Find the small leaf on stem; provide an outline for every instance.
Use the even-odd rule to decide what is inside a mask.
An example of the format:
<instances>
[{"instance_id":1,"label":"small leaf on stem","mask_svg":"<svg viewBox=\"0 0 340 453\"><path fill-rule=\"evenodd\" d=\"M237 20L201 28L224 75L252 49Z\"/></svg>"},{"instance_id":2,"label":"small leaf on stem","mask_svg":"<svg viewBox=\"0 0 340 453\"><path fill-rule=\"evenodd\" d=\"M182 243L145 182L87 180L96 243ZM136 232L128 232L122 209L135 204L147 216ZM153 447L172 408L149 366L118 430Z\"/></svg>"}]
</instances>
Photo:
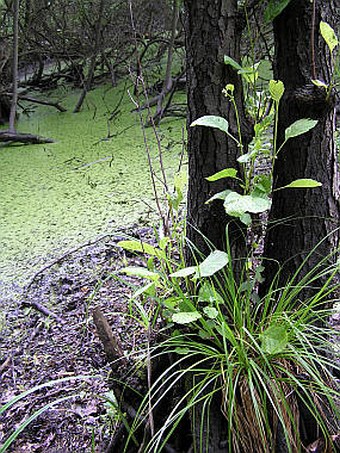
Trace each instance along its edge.
<instances>
[{"instance_id":1,"label":"small leaf on stem","mask_svg":"<svg viewBox=\"0 0 340 453\"><path fill-rule=\"evenodd\" d=\"M286 141L291 138L301 135L309 131L313 128L315 127L318 122L317 120L307 119L309 118L303 118L305 119L300 119L291 124L285 131L285 141Z\"/></svg>"},{"instance_id":2,"label":"small leaf on stem","mask_svg":"<svg viewBox=\"0 0 340 453\"><path fill-rule=\"evenodd\" d=\"M219 180L225 178L237 178L237 170L233 168L226 168L210 176L205 178L206 179L211 182Z\"/></svg>"},{"instance_id":3,"label":"small leaf on stem","mask_svg":"<svg viewBox=\"0 0 340 453\"><path fill-rule=\"evenodd\" d=\"M191 125L191 127L199 126L203 126L216 128L226 133L229 133L229 126L228 121L224 118L219 116L211 115L206 115L194 121Z\"/></svg>"},{"instance_id":4,"label":"small leaf on stem","mask_svg":"<svg viewBox=\"0 0 340 453\"><path fill-rule=\"evenodd\" d=\"M338 44L338 39L332 27L327 23L321 20L320 25L320 32L322 36L330 50L331 54L332 53L334 49Z\"/></svg>"},{"instance_id":5,"label":"small leaf on stem","mask_svg":"<svg viewBox=\"0 0 340 453\"><path fill-rule=\"evenodd\" d=\"M297 179L293 181L289 184L280 188L281 189L290 188L314 188L322 186L322 183L319 182L313 179L305 178L301 178L303 179ZM280 190L279 189L275 189L278 190Z\"/></svg>"}]
</instances>

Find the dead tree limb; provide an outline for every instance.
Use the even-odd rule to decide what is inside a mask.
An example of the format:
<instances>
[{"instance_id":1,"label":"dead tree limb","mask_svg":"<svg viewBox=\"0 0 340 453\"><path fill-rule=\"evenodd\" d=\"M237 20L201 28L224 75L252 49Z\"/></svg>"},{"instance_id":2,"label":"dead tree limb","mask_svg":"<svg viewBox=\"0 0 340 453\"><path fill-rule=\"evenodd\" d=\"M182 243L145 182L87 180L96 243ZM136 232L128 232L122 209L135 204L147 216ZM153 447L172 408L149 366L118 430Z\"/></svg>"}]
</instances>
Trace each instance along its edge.
<instances>
[{"instance_id":1,"label":"dead tree limb","mask_svg":"<svg viewBox=\"0 0 340 453\"><path fill-rule=\"evenodd\" d=\"M100 308L96 307L93 311L93 320L96 327L97 333L100 340L103 346L105 354L109 363L112 364L119 359L122 360L123 356L123 352L118 335L114 336L111 328L106 318Z\"/></svg>"},{"instance_id":2,"label":"dead tree limb","mask_svg":"<svg viewBox=\"0 0 340 453\"><path fill-rule=\"evenodd\" d=\"M15 142L27 144L37 144L50 143L54 143L54 140L50 138L47 138L36 135L17 132L12 132L8 130L5 130L0 132L0 142Z\"/></svg>"},{"instance_id":3,"label":"dead tree limb","mask_svg":"<svg viewBox=\"0 0 340 453\"><path fill-rule=\"evenodd\" d=\"M58 264L71 255L82 249L86 247L92 246L96 244L100 241L108 237L117 236L117 233L107 233L95 239L79 245L70 250L69 250L49 263L45 265L35 273L28 283L24 289L24 295L27 296L28 292L38 276L39 276L49 269Z\"/></svg>"},{"instance_id":4,"label":"dead tree limb","mask_svg":"<svg viewBox=\"0 0 340 453\"><path fill-rule=\"evenodd\" d=\"M83 89L79 99L72 113L78 113L82 106L86 96L91 87L94 75L96 63L97 56L102 42L102 35L104 15L105 0L101 0L99 6L98 12L98 16L96 21L95 28L96 32L95 32L93 52L91 57L90 62L88 73L86 79L84 83Z\"/></svg>"},{"instance_id":5,"label":"dead tree limb","mask_svg":"<svg viewBox=\"0 0 340 453\"><path fill-rule=\"evenodd\" d=\"M166 95L172 89L173 82L171 74L173 61L173 57L174 47L177 29L177 26L179 18L179 4L178 0L173 0L173 12L171 32L170 43L169 41L167 63L164 84L157 103L157 109L156 114L157 116L161 115L162 109L162 105Z\"/></svg>"},{"instance_id":6,"label":"dead tree limb","mask_svg":"<svg viewBox=\"0 0 340 453\"><path fill-rule=\"evenodd\" d=\"M19 94L18 97L21 101L22 100L34 103L41 105L50 106L55 107L58 111L62 112L66 112L68 110L65 108L57 102L43 100L34 98L30 96ZM10 93L6 93L7 96L12 96L12 94Z\"/></svg>"}]
</instances>

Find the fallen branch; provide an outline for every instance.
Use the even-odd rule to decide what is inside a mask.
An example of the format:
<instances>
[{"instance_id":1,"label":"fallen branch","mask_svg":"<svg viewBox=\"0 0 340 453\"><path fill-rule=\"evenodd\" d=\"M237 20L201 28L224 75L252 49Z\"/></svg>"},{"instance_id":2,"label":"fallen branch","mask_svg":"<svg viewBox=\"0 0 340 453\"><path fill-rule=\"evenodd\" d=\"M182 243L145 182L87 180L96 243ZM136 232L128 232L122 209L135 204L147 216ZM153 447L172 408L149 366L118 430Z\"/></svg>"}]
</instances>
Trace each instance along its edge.
<instances>
[{"instance_id":1,"label":"fallen branch","mask_svg":"<svg viewBox=\"0 0 340 453\"><path fill-rule=\"evenodd\" d=\"M154 106L158 104L160 99L165 97L171 90L170 88L167 88L165 89L154 97L150 99L149 99L142 105L131 110L131 112L142 111L149 108Z\"/></svg>"},{"instance_id":2,"label":"fallen branch","mask_svg":"<svg viewBox=\"0 0 340 453\"><path fill-rule=\"evenodd\" d=\"M50 138L47 138L36 135L17 132L11 132L7 130L0 132L0 142L15 142L24 143L37 144L50 143L54 143L54 140Z\"/></svg>"},{"instance_id":3,"label":"fallen branch","mask_svg":"<svg viewBox=\"0 0 340 453\"><path fill-rule=\"evenodd\" d=\"M103 239L112 236L117 236L119 233L108 233L103 235L102 235L95 239L79 245L69 250L49 263L45 265L34 274L30 281L24 289L24 296L27 296L29 290L35 281L37 277L47 270L51 268L55 265L60 263L66 258L71 255L83 248L94 245Z\"/></svg>"},{"instance_id":4,"label":"fallen branch","mask_svg":"<svg viewBox=\"0 0 340 453\"><path fill-rule=\"evenodd\" d=\"M57 102L42 100L34 98L30 96L22 95L19 94L18 97L21 100L27 101L38 104L42 105L55 107L58 111L62 112L66 112L68 110L65 108Z\"/></svg>"},{"instance_id":5,"label":"fallen branch","mask_svg":"<svg viewBox=\"0 0 340 453\"><path fill-rule=\"evenodd\" d=\"M62 323L62 319L57 315L41 304L35 301L23 301L22 304L24 306L30 307L35 309L40 312L46 316L52 317L58 321L58 322Z\"/></svg>"}]
</instances>

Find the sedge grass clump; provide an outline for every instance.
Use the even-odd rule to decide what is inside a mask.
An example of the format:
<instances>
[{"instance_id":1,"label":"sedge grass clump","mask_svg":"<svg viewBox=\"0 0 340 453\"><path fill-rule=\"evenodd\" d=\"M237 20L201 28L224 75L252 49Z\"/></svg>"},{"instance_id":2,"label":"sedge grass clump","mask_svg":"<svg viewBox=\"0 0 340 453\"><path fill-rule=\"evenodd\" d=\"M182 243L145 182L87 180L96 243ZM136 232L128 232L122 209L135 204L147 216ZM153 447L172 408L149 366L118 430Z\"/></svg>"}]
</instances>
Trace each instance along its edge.
<instances>
[{"instance_id":1,"label":"sedge grass clump","mask_svg":"<svg viewBox=\"0 0 340 453\"><path fill-rule=\"evenodd\" d=\"M306 451L311 440L308 434L312 426L314 437L311 441L323 443L325 451L336 451L339 411L336 402L338 390L333 370L340 371L335 357L337 353L330 340L336 333L328 322L334 303L334 295L339 285L335 283L340 263L326 267L326 258L304 277L299 277L299 270L281 289L274 281L264 296L260 298L255 289L258 285L259 271L251 278L247 270L236 280L233 271L233 263L229 252L214 250L206 259L198 259L194 266L176 268L173 260L166 258L166 253L158 254L160 266L147 271L153 274L143 276L150 279L143 296L151 300L163 322L165 339L152 352L151 357L156 360L163 356L172 357L169 367L152 382L130 429L127 446L135 431L145 424L150 414L166 401L173 392L178 395L175 403L166 405L169 409L160 426L155 428L143 447L143 452L161 452L176 433L187 415L191 421L194 452L208 452L214 423L214 411L218 406L218 416L224 419L223 428L225 452L275 452L279 444L284 445L285 451L294 452ZM142 250L148 253L145 243Z\"/></svg>"}]
</instances>

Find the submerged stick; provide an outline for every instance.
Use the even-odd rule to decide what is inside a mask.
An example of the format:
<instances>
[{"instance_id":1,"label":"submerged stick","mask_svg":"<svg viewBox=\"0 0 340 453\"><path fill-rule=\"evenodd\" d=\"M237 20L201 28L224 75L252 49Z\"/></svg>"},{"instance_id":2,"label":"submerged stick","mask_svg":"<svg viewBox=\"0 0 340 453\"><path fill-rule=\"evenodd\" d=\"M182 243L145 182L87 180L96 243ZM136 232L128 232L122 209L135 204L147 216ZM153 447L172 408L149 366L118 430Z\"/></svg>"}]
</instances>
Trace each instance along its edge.
<instances>
[{"instance_id":1,"label":"submerged stick","mask_svg":"<svg viewBox=\"0 0 340 453\"><path fill-rule=\"evenodd\" d=\"M50 138L47 138L36 135L17 132L12 132L8 130L5 130L0 132L0 142L17 142L27 144L37 144L50 143L54 143L54 140Z\"/></svg>"}]
</instances>

